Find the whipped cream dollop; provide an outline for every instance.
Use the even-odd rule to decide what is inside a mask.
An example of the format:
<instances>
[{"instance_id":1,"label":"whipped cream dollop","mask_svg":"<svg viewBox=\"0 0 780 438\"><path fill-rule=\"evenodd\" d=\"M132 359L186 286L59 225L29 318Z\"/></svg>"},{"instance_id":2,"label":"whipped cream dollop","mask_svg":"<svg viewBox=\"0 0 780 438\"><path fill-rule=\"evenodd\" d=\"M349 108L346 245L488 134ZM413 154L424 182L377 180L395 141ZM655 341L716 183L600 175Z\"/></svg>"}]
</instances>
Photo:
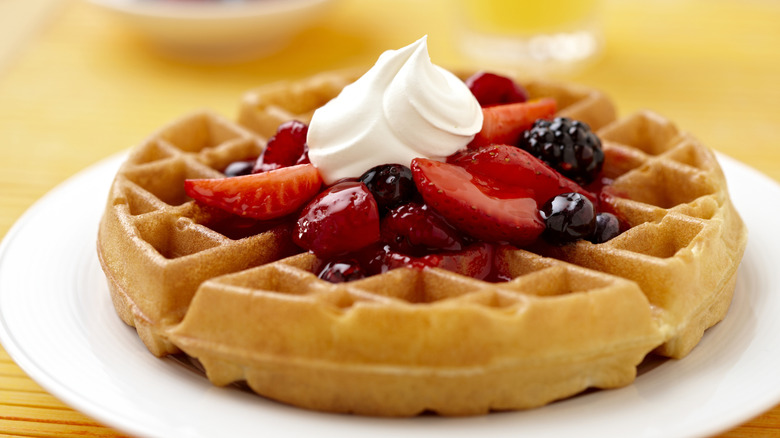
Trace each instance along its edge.
<instances>
[{"instance_id":1,"label":"whipped cream dollop","mask_svg":"<svg viewBox=\"0 0 780 438\"><path fill-rule=\"evenodd\" d=\"M307 138L309 159L317 168L326 184L330 184L342 178L359 177L368 169L381 164L402 164L409 167L413 158L419 157L441 160L465 147L481 129L483 120L480 105L463 81L450 72L432 63L427 49L427 36L408 46L383 53L373 67L355 82L345 87L339 95L315 111L309 126Z\"/></svg>"}]
</instances>

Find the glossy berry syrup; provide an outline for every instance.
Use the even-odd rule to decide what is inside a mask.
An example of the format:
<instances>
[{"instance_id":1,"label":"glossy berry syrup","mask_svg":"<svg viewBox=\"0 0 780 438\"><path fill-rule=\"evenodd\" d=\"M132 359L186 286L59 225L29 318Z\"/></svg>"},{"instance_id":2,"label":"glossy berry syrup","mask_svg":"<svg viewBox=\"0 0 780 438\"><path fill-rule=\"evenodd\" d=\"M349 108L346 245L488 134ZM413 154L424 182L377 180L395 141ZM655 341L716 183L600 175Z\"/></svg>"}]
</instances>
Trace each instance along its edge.
<instances>
[{"instance_id":1,"label":"glossy berry syrup","mask_svg":"<svg viewBox=\"0 0 780 438\"><path fill-rule=\"evenodd\" d=\"M483 128L465 148L444 160L414 158L408 166L390 163L373 167L359 177L342 180L324 187L318 172L308 160L307 125L297 121L282 123L257 160L233 162L223 172L229 180L185 181L190 196L207 205L230 207L233 198L245 200L254 220L229 215L249 216L245 211L228 210L206 225L234 239L280 227L292 235L292 244L317 256L320 262L314 273L321 279L334 283L357 281L401 267L445 269L475 279L497 282L511 279L496 256L506 248L542 249L546 246L559 246L581 241L600 244L618 236L627 227L614 210L614 198L618 196L602 169L605 157L599 140L582 121L554 118L557 102L550 98L529 100L525 89L507 77L481 72L465 81L483 108ZM620 156L611 155L612 164L621 169Z\"/></svg>"}]
</instances>

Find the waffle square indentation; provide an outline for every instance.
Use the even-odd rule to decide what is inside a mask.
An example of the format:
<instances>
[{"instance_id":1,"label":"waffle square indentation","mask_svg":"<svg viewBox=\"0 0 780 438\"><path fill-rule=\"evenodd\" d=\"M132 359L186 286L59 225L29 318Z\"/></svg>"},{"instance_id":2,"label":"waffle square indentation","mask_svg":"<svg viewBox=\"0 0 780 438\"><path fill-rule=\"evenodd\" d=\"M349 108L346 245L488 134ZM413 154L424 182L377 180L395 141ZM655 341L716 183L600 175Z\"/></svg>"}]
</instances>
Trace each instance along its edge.
<instances>
[{"instance_id":1,"label":"waffle square indentation","mask_svg":"<svg viewBox=\"0 0 780 438\"><path fill-rule=\"evenodd\" d=\"M679 132L674 124L651 112L640 112L620 121L608 125L598 132L599 137L603 140L611 141L638 149L651 156L660 155L674 146L679 140Z\"/></svg>"},{"instance_id":2,"label":"waffle square indentation","mask_svg":"<svg viewBox=\"0 0 780 438\"><path fill-rule=\"evenodd\" d=\"M673 258L681 249L688 247L695 238L704 228L704 224L700 221L692 218L672 216L667 216L659 223L646 223L637 226L619 236L612 241L612 246L618 249L622 249L658 258Z\"/></svg>"},{"instance_id":3,"label":"waffle square indentation","mask_svg":"<svg viewBox=\"0 0 780 438\"><path fill-rule=\"evenodd\" d=\"M698 198L715 193L717 188L709 178L707 174L696 169L681 165L676 165L659 161L654 161L636 169L616 180L610 189L621 197L667 209L683 204L691 203Z\"/></svg>"},{"instance_id":4,"label":"waffle square indentation","mask_svg":"<svg viewBox=\"0 0 780 438\"><path fill-rule=\"evenodd\" d=\"M140 238L148 243L162 256L167 259L175 259L195 254L219 246L221 242L218 238L203 232L202 228L188 219L182 218L177 218L161 215L138 223L137 230Z\"/></svg>"},{"instance_id":5,"label":"waffle square indentation","mask_svg":"<svg viewBox=\"0 0 780 438\"><path fill-rule=\"evenodd\" d=\"M133 150L128 158L127 163L138 165L157 161L172 157L176 153L168 147L155 140L150 140L144 145Z\"/></svg>"},{"instance_id":6,"label":"waffle square indentation","mask_svg":"<svg viewBox=\"0 0 780 438\"><path fill-rule=\"evenodd\" d=\"M125 174L126 178L156 197L161 201L172 206L178 206L190 200L185 192L184 179L211 178L219 174L205 166L194 166L181 157L176 157L151 163L127 170Z\"/></svg>"},{"instance_id":7,"label":"waffle square indentation","mask_svg":"<svg viewBox=\"0 0 780 438\"><path fill-rule=\"evenodd\" d=\"M160 138L168 142L175 147L186 152L198 152L204 149L214 147L230 140L246 136L246 133L236 128L235 125L222 121L215 116L205 113L200 113L180 120L176 123L169 126L159 134Z\"/></svg>"}]
</instances>

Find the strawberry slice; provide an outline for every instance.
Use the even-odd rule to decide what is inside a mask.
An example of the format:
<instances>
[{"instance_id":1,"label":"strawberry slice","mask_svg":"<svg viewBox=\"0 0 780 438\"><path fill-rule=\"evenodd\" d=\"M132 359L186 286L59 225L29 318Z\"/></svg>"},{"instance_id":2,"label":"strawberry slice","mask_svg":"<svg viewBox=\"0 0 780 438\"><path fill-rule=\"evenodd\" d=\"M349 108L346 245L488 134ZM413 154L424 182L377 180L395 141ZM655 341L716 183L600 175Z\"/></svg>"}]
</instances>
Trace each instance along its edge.
<instances>
[{"instance_id":1,"label":"strawberry slice","mask_svg":"<svg viewBox=\"0 0 780 438\"><path fill-rule=\"evenodd\" d=\"M380 240L380 219L378 206L373 196L364 183L357 181L345 181L334 185L321 193L305 206L297 220L293 234L293 241L301 247L311 251L319 257L325 259L359 250Z\"/></svg>"},{"instance_id":2,"label":"strawberry slice","mask_svg":"<svg viewBox=\"0 0 780 438\"><path fill-rule=\"evenodd\" d=\"M480 149L468 151L459 155L448 162L462 167L474 175L488 177L501 184L507 186L506 190L512 191L519 187L527 190L540 206L551 198L560 194L574 192L580 193L595 202L595 196L573 181L565 177L526 151L516 147L507 145L492 145Z\"/></svg>"},{"instance_id":3,"label":"strawberry slice","mask_svg":"<svg viewBox=\"0 0 780 438\"><path fill-rule=\"evenodd\" d=\"M425 202L456 227L475 238L487 241L498 242L506 241L515 245L522 246L535 241L544 229L544 224L539 215L536 202L532 197L516 197L500 198L492 195L480 185L495 187L501 185L487 177L477 178L461 166L420 158L412 160L413 177L417 187Z\"/></svg>"},{"instance_id":4,"label":"strawberry slice","mask_svg":"<svg viewBox=\"0 0 780 438\"><path fill-rule=\"evenodd\" d=\"M467 148L474 149L493 144L508 144L513 145L518 142L523 132L531 128L537 119L552 118L557 108L556 101L551 98L542 98L525 102L497 105L483 108L483 124L482 129L469 144Z\"/></svg>"},{"instance_id":5,"label":"strawberry slice","mask_svg":"<svg viewBox=\"0 0 780 438\"><path fill-rule=\"evenodd\" d=\"M184 185L186 194L197 201L243 217L249 217L261 220L275 219L294 212L318 193L322 183L321 175L312 164L302 164L261 173L226 178L206 179L186 179Z\"/></svg>"}]
</instances>

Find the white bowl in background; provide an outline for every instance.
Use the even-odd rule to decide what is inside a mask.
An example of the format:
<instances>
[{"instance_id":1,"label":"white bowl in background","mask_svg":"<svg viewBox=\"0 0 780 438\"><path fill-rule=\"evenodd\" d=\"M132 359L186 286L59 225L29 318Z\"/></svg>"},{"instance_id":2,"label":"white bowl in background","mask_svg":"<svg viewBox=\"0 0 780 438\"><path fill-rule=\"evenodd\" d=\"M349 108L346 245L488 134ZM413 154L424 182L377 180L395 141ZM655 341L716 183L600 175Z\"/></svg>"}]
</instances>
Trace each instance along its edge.
<instances>
[{"instance_id":1,"label":"white bowl in background","mask_svg":"<svg viewBox=\"0 0 780 438\"><path fill-rule=\"evenodd\" d=\"M186 58L208 60L243 60L270 54L282 48L291 38L323 17L334 0L89 0L89 2L110 12L127 25L171 55Z\"/></svg>"}]
</instances>

